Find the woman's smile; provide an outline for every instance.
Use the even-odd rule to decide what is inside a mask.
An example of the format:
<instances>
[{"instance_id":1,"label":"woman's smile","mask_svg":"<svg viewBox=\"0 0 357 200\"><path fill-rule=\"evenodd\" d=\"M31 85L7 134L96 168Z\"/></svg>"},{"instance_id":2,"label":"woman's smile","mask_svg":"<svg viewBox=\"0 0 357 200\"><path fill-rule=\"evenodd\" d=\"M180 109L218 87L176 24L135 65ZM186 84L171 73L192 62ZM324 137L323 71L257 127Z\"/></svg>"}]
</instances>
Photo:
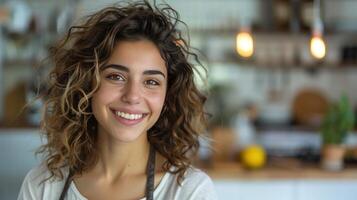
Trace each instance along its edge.
<instances>
[{"instance_id":1,"label":"woman's smile","mask_svg":"<svg viewBox=\"0 0 357 200\"><path fill-rule=\"evenodd\" d=\"M111 109L115 119L120 123L124 125L131 126L135 125L141 122L148 114L149 113L145 113L136 111L129 111L125 110L125 111L117 109Z\"/></svg>"}]
</instances>

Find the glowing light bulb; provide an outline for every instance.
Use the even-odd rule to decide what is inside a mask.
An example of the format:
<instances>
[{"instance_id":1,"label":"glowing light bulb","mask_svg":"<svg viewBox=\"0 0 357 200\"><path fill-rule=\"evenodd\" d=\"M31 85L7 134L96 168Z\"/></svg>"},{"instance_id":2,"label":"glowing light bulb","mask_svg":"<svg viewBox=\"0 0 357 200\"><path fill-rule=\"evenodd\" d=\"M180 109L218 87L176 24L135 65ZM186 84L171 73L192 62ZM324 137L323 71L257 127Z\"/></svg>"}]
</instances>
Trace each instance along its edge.
<instances>
[{"instance_id":1,"label":"glowing light bulb","mask_svg":"<svg viewBox=\"0 0 357 200\"><path fill-rule=\"evenodd\" d=\"M326 46L324 41L321 35L313 35L313 36L310 41L310 49L311 53L315 58L320 59L324 58L326 54Z\"/></svg>"},{"instance_id":2,"label":"glowing light bulb","mask_svg":"<svg viewBox=\"0 0 357 200\"><path fill-rule=\"evenodd\" d=\"M236 37L236 49L239 55L243 57L249 57L253 55L254 50L253 39L250 33L246 31L241 31L243 32L239 32Z\"/></svg>"}]
</instances>

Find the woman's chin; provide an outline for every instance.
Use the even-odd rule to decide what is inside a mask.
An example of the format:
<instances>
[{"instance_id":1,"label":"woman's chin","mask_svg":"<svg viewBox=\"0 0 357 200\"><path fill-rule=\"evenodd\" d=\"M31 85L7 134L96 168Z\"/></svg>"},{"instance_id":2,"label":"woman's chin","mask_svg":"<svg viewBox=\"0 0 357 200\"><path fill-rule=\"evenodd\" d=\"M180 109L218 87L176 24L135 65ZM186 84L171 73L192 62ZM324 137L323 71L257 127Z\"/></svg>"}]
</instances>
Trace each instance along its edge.
<instances>
[{"instance_id":1,"label":"woman's chin","mask_svg":"<svg viewBox=\"0 0 357 200\"><path fill-rule=\"evenodd\" d=\"M144 133L136 133L133 131L129 131L127 132L123 132L117 133L119 132L113 133L111 134L112 138L117 141L120 142L127 143L131 143L139 140L146 134Z\"/></svg>"}]
</instances>

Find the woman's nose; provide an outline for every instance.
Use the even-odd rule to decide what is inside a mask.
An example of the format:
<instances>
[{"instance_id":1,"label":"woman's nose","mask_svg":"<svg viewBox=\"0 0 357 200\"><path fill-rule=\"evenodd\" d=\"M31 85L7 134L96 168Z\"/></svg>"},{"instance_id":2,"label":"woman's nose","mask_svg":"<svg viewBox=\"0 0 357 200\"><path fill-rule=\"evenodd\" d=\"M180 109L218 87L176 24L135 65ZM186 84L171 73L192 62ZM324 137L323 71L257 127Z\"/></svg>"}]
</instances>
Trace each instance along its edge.
<instances>
[{"instance_id":1,"label":"woman's nose","mask_svg":"<svg viewBox=\"0 0 357 200\"><path fill-rule=\"evenodd\" d=\"M123 95L122 96L122 101L129 104L138 104L140 102L141 94L140 89L140 85L137 83L132 82L128 82L125 86Z\"/></svg>"}]
</instances>

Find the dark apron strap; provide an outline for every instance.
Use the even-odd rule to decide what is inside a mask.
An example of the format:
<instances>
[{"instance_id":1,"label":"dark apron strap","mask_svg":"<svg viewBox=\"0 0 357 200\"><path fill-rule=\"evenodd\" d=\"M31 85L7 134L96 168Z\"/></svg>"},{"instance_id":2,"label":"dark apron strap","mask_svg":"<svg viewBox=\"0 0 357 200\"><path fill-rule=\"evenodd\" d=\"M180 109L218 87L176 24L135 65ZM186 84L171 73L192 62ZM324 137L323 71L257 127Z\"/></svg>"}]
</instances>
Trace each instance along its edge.
<instances>
[{"instance_id":1,"label":"dark apron strap","mask_svg":"<svg viewBox=\"0 0 357 200\"><path fill-rule=\"evenodd\" d=\"M156 162L155 155L155 150L153 146L151 144L150 146L150 150L149 157L147 165L147 174L146 191L146 200L153 200L154 187L155 171L155 160Z\"/></svg>"},{"instance_id":2,"label":"dark apron strap","mask_svg":"<svg viewBox=\"0 0 357 200\"><path fill-rule=\"evenodd\" d=\"M156 159L155 158L156 156L154 147L151 144L150 147L149 158L148 160L146 172L147 176L146 185L146 192L145 197L146 195L146 200L154 200L153 195L154 191L154 187L155 169L155 163ZM60 196L59 200L64 200L68 190L74 174L72 171L70 171L66 179L66 181Z\"/></svg>"},{"instance_id":3,"label":"dark apron strap","mask_svg":"<svg viewBox=\"0 0 357 200\"><path fill-rule=\"evenodd\" d=\"M61 195L59 199L60 200L64 200L65 197L69 188L70 184L72 180L73 175L73 171L71 169L68 175L63 189L61 193Z\"/></svg>"}]
</instances>

